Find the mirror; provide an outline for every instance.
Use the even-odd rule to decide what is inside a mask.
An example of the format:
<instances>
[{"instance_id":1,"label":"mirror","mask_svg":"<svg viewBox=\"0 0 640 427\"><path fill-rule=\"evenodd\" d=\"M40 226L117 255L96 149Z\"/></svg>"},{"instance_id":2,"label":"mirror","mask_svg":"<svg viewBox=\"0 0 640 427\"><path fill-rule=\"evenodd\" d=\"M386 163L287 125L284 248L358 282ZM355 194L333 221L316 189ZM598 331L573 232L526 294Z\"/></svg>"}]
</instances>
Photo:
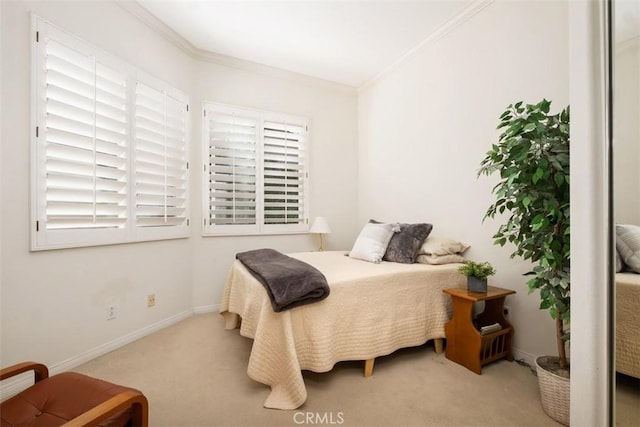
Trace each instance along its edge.
<instances>
[{"instance_id":1,"label":"mirror","mask_svg":"<svg viewBox=\"0 0 640 427\"><path fill-rule=\"evenodd\" d=\"M615 223L616 235L616 256L624 260L627 250L621 250L620 243L632 250L635 234L635 245L640 245L640 236L636 233L640 228L640 0L613 0L611 57L613 68L613 88L612 93L613 117L612 122L613 146L613 219ZM614 402L615 406L616 426L637 426L640 418L640 268L622 265L616 261L615 286L615 371L616 390Z\"/></svg>"}]
</instances>

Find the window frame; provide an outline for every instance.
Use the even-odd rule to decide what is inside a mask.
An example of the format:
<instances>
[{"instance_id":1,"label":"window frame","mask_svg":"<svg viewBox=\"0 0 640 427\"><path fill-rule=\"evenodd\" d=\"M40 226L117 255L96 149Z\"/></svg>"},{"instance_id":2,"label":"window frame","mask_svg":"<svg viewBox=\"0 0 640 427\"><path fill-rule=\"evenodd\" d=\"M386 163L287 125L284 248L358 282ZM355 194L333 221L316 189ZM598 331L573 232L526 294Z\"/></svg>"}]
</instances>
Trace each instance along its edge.
<instances>
[{"instance_id":1,"label":"window frame","mask_svg":"<svg viewBox=\"0 0 640 427\"><path fill-rule=\"evenodd\" d=\"M31 178L30 191L30 231L30 250L35 251L116 244L189 237L189 131L188 95L132 66L119 58L104 51L97 47L32 13L31 18L31 56L32 60L31 73L31 89L30 174ZM126 137L123 147L125 160L124 193L124 223L119 227L73 228L47 229L47 184L46 171L47 146L46 101L46 65L43 61L47 53L47 37L70 49L95 58L99 62L115 68L123 73L126 79L125 100ZM141 227L136 225L135 184L135 108L136 104L135 87L138 81L149 85L160 86L168 93L177 94L185 103L185 116L184 153L186 161L185 178L186 182L185 221L181 225L150 227Z\"/></svg>"},{"instance_id":2,"label":"window frame","mask_svg":"<svg viewBox=\"0 0 640 427\"><path fill-rule=\"evenodd\" d=\"M302 116L263 110L211 101L202 101L202 156L203 161L202 190L202 210L203 220L202 236L280 235L289 234L303 234L308 233L309 225L309 194L310 182L309 163L310 142L309 119ZM208 224L211 212L209 194L209 179L210 175L209 166L210 147L208 135L209 124L206 113L214 111L229 114L241 114L257 120L256 131L256 223L245 225L222 225ZM303 159L303 179L302 188L303 194L300 200L303 210L301 223L283 224L266 224L264 217L265 208L264 185L264 142L263 129L266 121L291 123L304 128Z\"/></svg>"}]
</instances>

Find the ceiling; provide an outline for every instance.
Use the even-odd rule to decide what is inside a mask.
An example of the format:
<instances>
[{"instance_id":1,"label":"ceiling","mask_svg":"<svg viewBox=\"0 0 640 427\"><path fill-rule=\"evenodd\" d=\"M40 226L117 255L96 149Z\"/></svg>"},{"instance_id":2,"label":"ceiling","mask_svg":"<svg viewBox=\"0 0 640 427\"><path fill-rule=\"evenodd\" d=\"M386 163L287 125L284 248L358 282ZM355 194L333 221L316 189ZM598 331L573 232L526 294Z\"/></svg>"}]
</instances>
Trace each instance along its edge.
<instances>
[{"instance_id":1,"label":"ceiling","mask_svg":"<svg viewBox=\"0 0 640 427\"><path fill-rule=\"evenodd\" d=\"M196 48L206 51L291 71L360 88L440 29L476 0L450 0L342 1L336 0L260 1L230 0L222 1L138 0L139 4Z\"/></svg>"}]
</instances>

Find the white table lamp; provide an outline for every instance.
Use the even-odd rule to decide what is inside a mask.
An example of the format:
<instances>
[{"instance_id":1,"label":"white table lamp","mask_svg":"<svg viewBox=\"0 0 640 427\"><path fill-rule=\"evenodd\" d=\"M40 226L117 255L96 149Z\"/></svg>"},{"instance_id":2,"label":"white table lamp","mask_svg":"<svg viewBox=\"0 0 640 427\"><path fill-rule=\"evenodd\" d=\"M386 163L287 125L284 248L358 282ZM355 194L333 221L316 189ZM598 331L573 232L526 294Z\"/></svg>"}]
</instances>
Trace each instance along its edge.
<instances>
[{"instance_id":1,"label":"white table lamp","mask_svg":"<svg viewBox=\"0 0 640 427\"><path fill-rule=\"evenodd\" d=\"M319 235L319 251L323 251L323 247L322 236L324 234L330 234L331 230L329 225L327 221L324 217L316 217L313 222L309 230L310 233L315 233Z\"/></svg>"}]
</instances>

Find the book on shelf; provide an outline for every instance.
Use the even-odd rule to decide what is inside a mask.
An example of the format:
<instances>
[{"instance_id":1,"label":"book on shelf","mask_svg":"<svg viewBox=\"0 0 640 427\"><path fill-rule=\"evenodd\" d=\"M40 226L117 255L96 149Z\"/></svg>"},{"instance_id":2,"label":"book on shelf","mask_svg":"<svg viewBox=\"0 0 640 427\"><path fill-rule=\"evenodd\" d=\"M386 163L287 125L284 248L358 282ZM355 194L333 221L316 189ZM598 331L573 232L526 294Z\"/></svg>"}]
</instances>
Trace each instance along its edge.
<instances>
[{"instance_id":1,"label":"book on shelf","mask_svg":"<svg viewBox=\"0 0 640 427\"><path fill-rule=\"evenodd\" d=\"M482 326L480 328L480 334L483 335L489 334L495 332L496 332L502 329L502 326L498 323L493 323L493 324Z\"/></svg>"}]
</instances>

